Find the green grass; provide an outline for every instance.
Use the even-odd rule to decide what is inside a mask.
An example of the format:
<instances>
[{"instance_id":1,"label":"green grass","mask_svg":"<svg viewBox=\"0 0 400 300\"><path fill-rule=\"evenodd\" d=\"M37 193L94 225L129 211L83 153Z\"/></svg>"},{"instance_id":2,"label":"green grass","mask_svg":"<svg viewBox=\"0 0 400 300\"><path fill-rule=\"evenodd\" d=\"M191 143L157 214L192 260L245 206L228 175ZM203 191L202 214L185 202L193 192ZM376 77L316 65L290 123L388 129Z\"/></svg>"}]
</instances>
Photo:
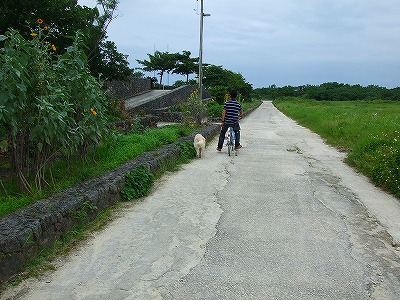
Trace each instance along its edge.
<instances>
[{"instance_id":1,"label":"green grass","mask_svg":"<svg viewBox=\"0 0 400 300\"><path fill-rule=\"evenodd\" d=\"M284 113L295 120L300 124L310 129L318 134L333 146L348 153L345 160L350 165L371 179L373 183L391 193L400 199L400 102L394 101L325 101L307 100L295 98L287 98L274 101L274 105Z\"/></svg>"},{"instance_id":2,"label":"green grass","mask_svg":"<svg viewBox=\"0 0 400 300\"><path fill-rule=\"evenodd\" d=\"M26 279L39 276L56 269L54 262L56 258L67 254L83 241L90 237L92 232L100 231L112 220L114 219L113 211L118 211L121 207L120 203L119 203L102 211L97 215L93 221L89 222L83 219L65 234L50 247L43 248L38 254L31 257L24 266L22 271L10 280L0 284L0 294L9 287L14 286Z\"/></svg>"},{"instance_id":3,"label":"green grass","mask_svg":"<svg viewBox=\"0 0 400 300\"><path fill-rule=\"evenodd\" d=\"M113 206L108 208L100 212L93 221L88 221L86 212L82 210L76 213L77 224L50 247L44 248L36 255L31 258L24 267L23 271L10 281L0 284L0 293L11 285L15 285L28 278L38 276L55 269L54 263L54 259L60 256L68 253L89 236L91 232L100 230L106 226L115 216L114 212L124 207L123 202L118 202ZM102 145L96 153L98 159L106 161L115 161L115 166L124 162L126 155L125 149L131 153L127 156L134 155L143 151L152 150L155 146L176 141L179 137L191 134L197 128L191 127L186 127L182 125L174 125L155 130L147 130L142 134L129 134L125 136L119 136L117 142ZM176 160L167 162L154 175L155 179L159 178L166 172L171 172L179 170L180 166L188 162L195 157L195 151L192 142L186 141L180 144L180 155ZM114 154L110 151L122 152L122 155ZM135 143L137 147L131 145ZM109 165L114 166L114 164Z\"/></svg>"},{"instance_id":4,"label":"green grass","mask_svg":"<svg viewBox=\"0 0 400 300\"><path fill-rule=\"evenodd\" d=\"M26 206L33 202L46 197L55 192L64 189L87 179L101 175L105 171L110 170L139 155L144 152L154 150L162 145L171 143L184 136L190 135L196 128L179 125L173 125L155 129L146 129L142 133L118 134L115 140L110 140L102 144L93 152L88 155L85 160L78 158L73 159L68 163L64 160L58 160L54 165L48 178L51 184L43 190L32 195L25 193L19 193L15 180L4 180L0 182L0 216L5 215L19 208Z\"/></svg>"}]
</instances>

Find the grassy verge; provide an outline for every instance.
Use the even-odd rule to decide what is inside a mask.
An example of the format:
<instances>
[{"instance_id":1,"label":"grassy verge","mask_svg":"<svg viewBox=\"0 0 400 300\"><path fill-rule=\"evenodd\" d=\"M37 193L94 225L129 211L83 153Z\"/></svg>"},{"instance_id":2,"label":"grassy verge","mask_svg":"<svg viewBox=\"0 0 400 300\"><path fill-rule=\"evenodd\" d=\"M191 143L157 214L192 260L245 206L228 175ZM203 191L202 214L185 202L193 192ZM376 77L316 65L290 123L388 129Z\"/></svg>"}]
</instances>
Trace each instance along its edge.
<instances>
[{"instance_id":1,"label":"grassy verge","mask_svg":"<svg viewBox=\"0 0 400 300\"><path fill-rule=\"evenodd\" d=\"M27 262L22 272L9 281L5 282L0 285L0 294L9 287L17 285L25 279L42 275L48 271L52 271L56 269L54 261L61 256L67 254L82 242L86 240L95 231L99 231L105 227L113 218L112 213L120 207L121 207L119 202L113 207L111 207L99 213L97 217L92 222L88 222L82 218L82 220L63 236L62 239L56 241L52 247L45 248L40 251L40 253L31 258L31 260Z\"/></svg>"},{"instance_id":2,"label":"grassy verge","mask_svg":"<svg viewBox=\"0 0 400 300\"><path fill-rule=\"evenodd\" d=\"M0 187L0 216L7 214L15 210L47 196L57 191L64 189L77 183L93 177L101 175L105 171L112 169L121 164L136 157L144 152L153 150L164 144L171 143L184 136L190 135L196 128L188 127L181 125L173 125L155 129L147 129L140 133L118 134L115 139L107 141L100 146L84 160L77 158L73 159L69 162L62 160L57 161L49 172L51 180L51 184L44 190L33 195L19 192L15 181L11 180L2 180Z\"/></svg>"},{"instance_id":3,"label":"grassy verge","mask_svg":"<svg viewBox=\"0 0 400 300\"><path fill-rule=\"evenodd\" d=\"M151 186L144 188L142 183L135 187L136 193L141 195L138 197L133 197L130 199L123 199L112 207L100 212L93 221L89 221L84 210L77 211L77 224L60 239L56 241L52 247L45 248L37 255L33 257L25 266L22 272L10 281L0 285L0 293L12 285L16 285L25 279L42 275L47 272L55 269L54 261L61 256L67 254L82 242L92 235L93 232L101 230L114 219L114 215L121 209L127 206L121 201L136 201L147 195L151 189ZM158 170L156 174L153 174L155 179L160 178L164 173L179 170L180 166L191 161L196 155L192 142L187 141L180 144L180 155L176 160L170 161ZM141 177L136 179L141 181Z\"/></svg>"},{"instance_id":4,"label":"grassy verge","mask_svg":"<svg viewBox=\"0 0 400 300\"><path fill-rule=\"evenodd\" d=\"M325 101L307 100L294 98L274 100L274 105L285 114L318 134L330 144L348 153L345 161L359 171L371 179L373 183L391 193L400 199L400 102L394 101Z\"/></svg>"}]
</instances>

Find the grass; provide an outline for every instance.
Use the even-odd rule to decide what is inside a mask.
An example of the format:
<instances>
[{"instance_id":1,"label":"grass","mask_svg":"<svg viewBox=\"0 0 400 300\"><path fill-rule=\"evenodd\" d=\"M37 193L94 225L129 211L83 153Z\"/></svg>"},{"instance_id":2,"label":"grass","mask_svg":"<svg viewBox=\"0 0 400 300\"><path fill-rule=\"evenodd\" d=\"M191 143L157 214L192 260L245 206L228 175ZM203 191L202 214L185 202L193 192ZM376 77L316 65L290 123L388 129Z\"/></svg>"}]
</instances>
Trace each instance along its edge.
<instances>
[{"instance_id":1,"label":"grass","mask_svg":"<svg viewBox=\"0 0 400 300\"><path fill-rule=\"evenodd\" d=\"M0 186L0 216L8 214L17 209L26 206L33 202L46 197L53 193L71 186L84 180L98 176L104 172L114 168L123 163L136 157L144 152L154 150L162 145L171 143L184 136L191 134L196 128L189 127L182 125L172 125L154 129L147 129L140 133L117 134L116 139L107 141L101 145L84 160L77 158L68 163L64 160L58 160L51 169L51 178L52 184L45 189L32 195L19 192L15 180L2 180Z\"/></svg>"},{"instance_id":2,"label":"grass","mask_svg":"<svg viewBox=\"0 0 400 300\"><path fill-rule=\"evenodd\" d=\"M63 255L66 255L78 245L89 237L90 237L92 232L99 231L103 229L113 218L113 211L121 209L121 203L117 203L115 206L107 208L99 213L93 221L89 222L83 219L63 236L63 237L55 242L53 246L42 249L37 255L33 256L25 265L22 272L18 274L11 280L0 284L0 294L5 290L11 286L15 286L24 280L28 278L40 276L49 271L57 269L54 263L55 259Z\"/></svg>"},{"instance_id":3,"label":"grass","mask_svg":"<svg viewBox=\"0 0 400 300\"><path fill-rule=\"evenodd\" d=\"M374 184L391 193L400 199L400 102L394 101L325 101L307 100L296 98L287 98L274 101L274 105L285 114L321 136L330 144L339 149L348 152L345 161L351 166L371 179Z\"/></svg>"},{"instance_id":4,"label":"grass","mask_svg":"<svg viewBox=\"0 0 400 300\"><path fill-rule=\"evenodd\" d=\"M88 220L86 212L83 210L76 212L77 221L76 225L59 239L55 242L53 246L42 249L39 254L32 257L25 265L23 271L11 280L0 285L0 293L9 287L18 284L25 279L42 275L49 271L55 270L54 260L59 257L68 253L83 241L90 237L92 232L102 230L109 222L113 220L115 215L118 215L118 211L127 206L122 202L118 202L113 206L108 208L100 212L92 222ZM188 163L191 159L195 158L195 151L191 141L186 141L180 144L180 155L176 160L167 162L154 175L155 179L160 178L164 173L177 171L182 164ZM195 128L188 128L181 125L176 126L165 127L160 133L164 142L170 141L171 137L174 142L181 135L188 135L192 133ZM135 140L135 142L143 145L142 140ZM127 135L128 139L135 135ZM116 145L113 149L120 146ZM170 133L165 135L166 131ZM104 152L110 154L107 150Z\"/></svg>"}]
</instances>

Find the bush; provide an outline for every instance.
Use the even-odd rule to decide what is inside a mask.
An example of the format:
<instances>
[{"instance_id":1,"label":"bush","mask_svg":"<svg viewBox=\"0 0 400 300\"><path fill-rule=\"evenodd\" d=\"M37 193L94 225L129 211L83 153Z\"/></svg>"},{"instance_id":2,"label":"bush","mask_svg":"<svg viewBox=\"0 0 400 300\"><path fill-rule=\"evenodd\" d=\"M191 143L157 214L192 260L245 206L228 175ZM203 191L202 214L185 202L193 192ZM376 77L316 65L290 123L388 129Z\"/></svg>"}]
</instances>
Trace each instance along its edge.
<instances>
[{"instance_id":1,"label":"bush","mask_svg":"<svg viewBox=\"0 0 400 300\"><path fill-rule=\"evenodd\" d=\"M180 155L183 160L188 160L192 159L196 157L196 151L192 142L187 141L180 144Z\"/></svg>"},{"instance_id":2,"label":"bush","mask_svg":"<svg viewBox=\"0 0 400 300\"><path fill-rule=\"evenodd\" d=\"M196 89L189 97L187 103L183 105L183 109L184 113L185 123L200 125L201 125L202 119L207 116L207 105L201 101L198 90Z\"/></svg>"},{"instance_id":3,"label":"bush","mask_svg":"<svg viewBox=\"0 0 400 300\"><path fill-rule=\"evenodd\" d=\"M125 178L125 186L121 192L121 196L122 200L126 201L130 201L136 199L146 196L150 191L154 182L154 176L145 165L140 165L131 171Z\"/></svg>"},{"instance_id":4,"label":"bush","mask_svg":"<svg viewBox=\"0 0 400 300\"><path fill-rule=\"evenodd\" d=\"M0 125L1 130L0 140L8 139L9 143L10 160L13 165L11 169L18 180L20 189L28 191L32 193L50 182L45 173L48 166L52 164L53 158L62 155L68 157L77 153L83 156L87 154L88 150L97 146L107 133L107 122L104 105L106 99L100 83L91 75L87 65L87 59L83 51L83 36L79 31L76 35L73 43L63 55L57 55L57 45L51 45L47 39L49 32L42 27L40 21L37 27L31 34L30 38L26 39L16 31L12 30L4 35L0 35L0 41L5 45L0 50ZM35 181L33 187L28 181L33 177Z\"/></svg>"},{"instance_id":5,"label":"bush","mask_svg":"<svg viewBox=\"0 0 400 300\"><path fill-rule=\"evenodd\" d=\"M208 105L208 116L211 118L221 118L223 107L224 106L217 103L218 102L211 100L213 101L208 102L207 107Z\"/></svg>"}]
</instances>

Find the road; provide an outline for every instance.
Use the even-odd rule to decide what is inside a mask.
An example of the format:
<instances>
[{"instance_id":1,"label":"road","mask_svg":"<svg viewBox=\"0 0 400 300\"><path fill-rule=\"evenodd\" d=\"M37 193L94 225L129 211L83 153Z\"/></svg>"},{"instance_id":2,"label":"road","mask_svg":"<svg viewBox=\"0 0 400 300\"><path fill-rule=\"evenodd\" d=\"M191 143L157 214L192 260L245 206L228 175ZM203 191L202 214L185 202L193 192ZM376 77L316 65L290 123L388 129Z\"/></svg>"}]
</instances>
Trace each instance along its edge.
<instances>
[{"instance_id":1,"label":"road","mask_svg":"<svg viewBox=\"0 0 400 300\"><path fill-rule=\"evenodd\" d=\"M210 141L204 156L182 167L180 171L168 174L158 181L151 195L136 204L129 204L121 210L107 228L94 234L87 242L57 263L57 270L37 279L30 279L3 294L5 299L196 299L400 299L400 251L392 245L399 241L400 202L375 188L362 176L353 171L342 162L344 154L325 144L318 136L289 119L275 109L270 102L265 102L242 122L242 147L238 156L228 157L226 149L219 153L215 150L217 139Z\"/></svg>"}]
</instances>

